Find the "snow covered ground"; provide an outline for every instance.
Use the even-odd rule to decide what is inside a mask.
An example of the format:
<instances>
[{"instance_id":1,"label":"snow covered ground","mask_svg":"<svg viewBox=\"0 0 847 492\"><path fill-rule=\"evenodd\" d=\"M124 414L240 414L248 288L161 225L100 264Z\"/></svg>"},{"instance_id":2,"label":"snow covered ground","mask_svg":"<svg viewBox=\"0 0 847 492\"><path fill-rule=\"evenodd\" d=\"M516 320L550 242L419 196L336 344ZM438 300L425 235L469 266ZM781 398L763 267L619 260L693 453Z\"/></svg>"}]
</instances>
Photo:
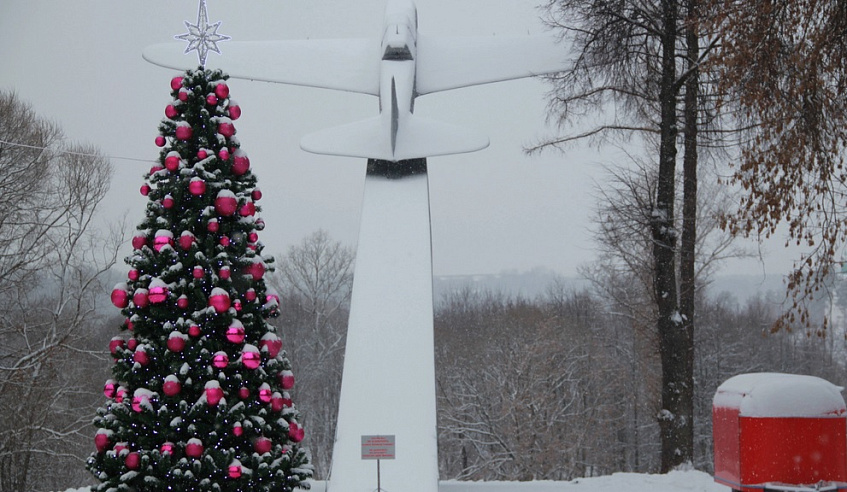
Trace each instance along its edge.
<instances>
[{"instance_id":1,"label":"snow covered ground","mask_svg":"<svg viewBox=\"0 0 847 492\"><path fill-rule=\"evenodd\" d=\"M697 471L677 471L664 475L650 475L630 473L618 473L608 476L576 479L570 482L541 481L531 482L472 482L444 481L439 483L439 492L623 492L730 492L729 488L714 483L710 475ZM311 492L325 492L325 482L314 482ZM63 492L90 492L87 487L77 489L69 489Z\"/></svg>"}]
</instances>

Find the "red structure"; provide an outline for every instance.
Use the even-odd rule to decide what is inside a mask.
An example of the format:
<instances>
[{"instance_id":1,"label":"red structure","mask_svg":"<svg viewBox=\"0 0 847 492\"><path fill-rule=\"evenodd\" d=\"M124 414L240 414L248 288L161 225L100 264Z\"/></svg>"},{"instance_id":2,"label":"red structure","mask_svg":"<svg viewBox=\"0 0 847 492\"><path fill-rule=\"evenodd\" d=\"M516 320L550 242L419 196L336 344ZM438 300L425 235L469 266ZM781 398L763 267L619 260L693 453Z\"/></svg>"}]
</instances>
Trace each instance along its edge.
<instances>
[{"instance_id":1,"label":"red structure","mask_svg":"<svg viewBox=\"0 0 847 492\"><path fill-rule=\"evenodd\" d=\"M736 375L718 388L713 403L713 422L715 481L739 491L756 492L771 490L828 490L847 491L847 407L841 393L841 388L817 377L769 373Z\"/></svg>"}]
</instances>

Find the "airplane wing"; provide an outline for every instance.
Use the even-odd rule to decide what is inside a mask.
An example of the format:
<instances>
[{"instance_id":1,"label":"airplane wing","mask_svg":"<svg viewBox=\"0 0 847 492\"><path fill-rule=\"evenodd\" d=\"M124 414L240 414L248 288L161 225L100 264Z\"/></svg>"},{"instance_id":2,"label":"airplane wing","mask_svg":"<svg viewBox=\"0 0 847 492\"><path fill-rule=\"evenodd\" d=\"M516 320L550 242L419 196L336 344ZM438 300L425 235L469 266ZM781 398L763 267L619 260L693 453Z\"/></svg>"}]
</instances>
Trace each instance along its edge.
<instances>
[{"instance_id":1,"label":"airplane wing","mask_svg":"<svg viewBox=\"0 0 847 492\"><path fill-rule=\"evenodd\" d=\"M330 89L375 95L379 96L379 41L367 39L325 40L300 40L237 42L229 42L222 46L223 56L210 55L207 59L206 68L223 70L234 78L272 82ZM184 54L184 43L166 43L148 46L143 52L143 59L160 66L180 70L196 68L196 54Z\"/></svg>"},{"instance_id":2,"label":"airplane wing","mask_svg":"<svg viewBox=\"0 0 847 492\"><path fill-rule=\"evenodd\" d=\"M301 141L301 149L313 153L342 156L370 158L393 161L472 152L486 148L489 144L488 137L471 130L454 125L412 115L408 115L398 129L396 149L392 148L390 133L386 127L391 123L386 121L385 114L365 120L323 130L304 136Z\"/></svg>"},{"instance_id":3,"label":"airplane wing","mask_svg":"<svg viewBox=\"0 0 847 492\"><path fill-rule=\"evenodd\" d=\"M566 54L564 48L558 44L555 37L542 35L517 37L431 37L419 35L417 44L416 87L417 93L421 95L441 91L557 72L565 69Z\"/></svg>"}]
</instances>

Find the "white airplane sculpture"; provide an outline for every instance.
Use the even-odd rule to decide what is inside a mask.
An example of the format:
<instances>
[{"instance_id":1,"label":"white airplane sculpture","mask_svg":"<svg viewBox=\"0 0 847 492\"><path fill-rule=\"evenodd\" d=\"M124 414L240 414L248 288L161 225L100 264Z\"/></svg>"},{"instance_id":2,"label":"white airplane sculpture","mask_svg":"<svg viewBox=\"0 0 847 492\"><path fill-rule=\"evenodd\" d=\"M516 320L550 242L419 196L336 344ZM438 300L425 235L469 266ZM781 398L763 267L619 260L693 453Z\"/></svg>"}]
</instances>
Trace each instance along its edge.
<instances>
[{"instance_id":1,"label":"white airplane sculpture","mask_svg":"<svg viewBox=\"0 0 847 492\"><path fill-rule=\"evenodd\" d=\"M324 130L305 136L301 141L301 148L312 153L396 161L477 151L488 147L488 138L471 130L413 115L415 99L419 96L447 90L556 72L563 69L562 51L551 36L497 37L428 37L418 32L417 10L412 0L389 0L386 9L382 39L296 40L249 42L229 42L226 46L226 56L208 60L206 67L222 69L232 77L369 94L379 97L380 116ZM147 61L164 67L178 69L190 68L191 64L172 43L149 46L142 54Z\"/></svg>"}]
</instances>

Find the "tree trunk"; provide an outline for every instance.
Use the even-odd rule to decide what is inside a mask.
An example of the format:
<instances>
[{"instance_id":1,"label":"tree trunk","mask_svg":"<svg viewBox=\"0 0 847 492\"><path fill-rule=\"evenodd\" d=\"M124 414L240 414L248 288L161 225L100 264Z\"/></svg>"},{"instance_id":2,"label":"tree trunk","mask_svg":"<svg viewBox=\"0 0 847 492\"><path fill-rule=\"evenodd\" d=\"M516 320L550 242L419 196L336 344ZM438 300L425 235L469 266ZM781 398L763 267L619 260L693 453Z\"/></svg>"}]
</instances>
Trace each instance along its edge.
<instances>
[{"instance_id":1,"label":"tree trunk","mask_svg":"<svg viewBox=\"0 0 847 492\"><path fill-rule=\"evenodd\" d=\"M660 85L660 101L661 109L660 132L659 167L656 204L652 215L651 230L653 240L654 286L658 312L658 329L662 367L662 391L659 421L661 440L661 470L664 474L682 463L690 460L690 446L685 442L690 424L685 416L686 398L686 369L689 365L686 333L681 328L676 272L676 248L677 232L674 221L675 177L677 125L676 98L676 68L675 64L678 11L677 0L662 0L662 59Z\"/></svg>"},{"instance_id":2,"label":"tree trunk","mask_svg":"<svg viewBox=\"0 0 847 492\"><path fill-rule=\"evenodd\" d=\"M684 445L680 446L685 461L693 461L694 435L694 334L695 312L695 247L697 240L698 132L699 82L699 71L697 67L699 52L699 47L697 5L699 0L687 0L687 19L685 24L688 68L685 83L684 118L683 195L683 218L680 257L680 308L682 320L682 331L685 337L685 347L680 350L685 358L684 364L685 370L679 377L681 384L679 388L680 396L681 415L685 418L684 427L680 432Z\"/></svg>"}]
</instances>

